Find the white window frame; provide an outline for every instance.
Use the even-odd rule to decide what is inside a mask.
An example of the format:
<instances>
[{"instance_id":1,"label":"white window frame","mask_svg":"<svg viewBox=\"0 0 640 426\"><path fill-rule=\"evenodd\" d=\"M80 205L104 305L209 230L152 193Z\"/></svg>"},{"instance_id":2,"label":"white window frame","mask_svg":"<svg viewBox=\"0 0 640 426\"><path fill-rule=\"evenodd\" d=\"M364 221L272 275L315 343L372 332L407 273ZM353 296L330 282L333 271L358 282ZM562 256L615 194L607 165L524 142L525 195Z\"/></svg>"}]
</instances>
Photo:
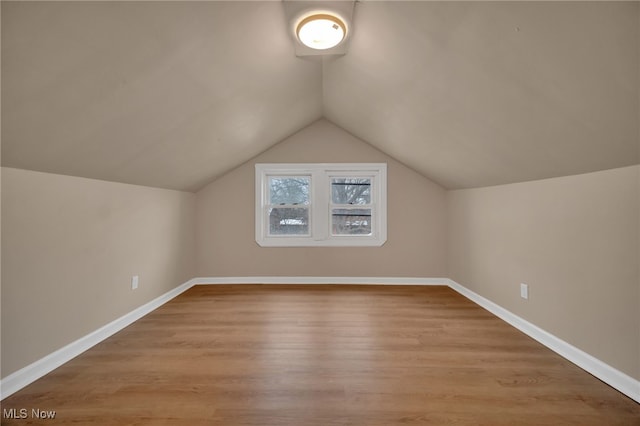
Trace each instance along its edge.
<instances>
[{"instance_id":1,"label":"white window frame","mask_svg":"<svg viewBox=\"0 0 640 426\"><path fill-rule=\"evenodd\" d=\"M298 163L294 164L284 163L257 163L255 167L255 237L257 244L263 247L309 247L318 246L322 247L339 246L382 246L387 239L387 163ZM292 176L309 176L311 180L309 207L309 236L293 235L282 235L272 236L268 234L269 226L268 214L269 180L271 176L275 177ZM365 207L372 209L372 235L331 235L331 177L357 177L370 178L372 183L371 204Z\"/></svg>"}]
</instances>

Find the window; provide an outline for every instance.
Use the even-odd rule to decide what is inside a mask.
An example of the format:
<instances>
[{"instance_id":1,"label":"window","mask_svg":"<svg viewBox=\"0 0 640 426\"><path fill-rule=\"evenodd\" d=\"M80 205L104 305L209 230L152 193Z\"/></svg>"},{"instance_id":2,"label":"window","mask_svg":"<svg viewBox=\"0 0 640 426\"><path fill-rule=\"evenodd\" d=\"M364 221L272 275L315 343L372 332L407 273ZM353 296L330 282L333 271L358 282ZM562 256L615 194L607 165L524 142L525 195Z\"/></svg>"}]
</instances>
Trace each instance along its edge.
<instances>
[{"instance_id":1,"label":"window","mask_svg":"<svg viewBox=\"0 0 640 426\"><path fill-rule=\"evenodd\" d=\"M268 189L269 195L267 207L267 211L269 219L268 236L295 235L310 236L309 227L309 188L311 179L310 176L268 176Z\"/></svg>"},{"instance_id":2,"label":"window","mask_svg":"<svg viewBox=\"0 0 640 426\"><path fill-rule=\"evenodd\" d=\"M256 242L262 246L381 246L386 240L386 163L370 164L256 164Z\"/></svg>"}]
</instances>

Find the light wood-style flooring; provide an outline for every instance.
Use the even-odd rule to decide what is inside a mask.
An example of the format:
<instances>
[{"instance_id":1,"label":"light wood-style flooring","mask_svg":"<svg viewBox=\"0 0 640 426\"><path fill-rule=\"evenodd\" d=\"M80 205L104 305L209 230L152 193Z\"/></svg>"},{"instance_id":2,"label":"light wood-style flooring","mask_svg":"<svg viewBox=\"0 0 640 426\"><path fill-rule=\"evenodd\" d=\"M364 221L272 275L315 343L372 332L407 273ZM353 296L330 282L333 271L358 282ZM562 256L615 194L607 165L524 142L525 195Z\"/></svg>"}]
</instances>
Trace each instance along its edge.
<instances>
[{"instance_id":1,"label":"light wood-style flooring","mask_svg":"<svg viewBox=\"0 0 640 426\"><path fill-rule=\"evenodd\" d=\"M289 425L293 426L366 425L537 425L640 425L640 405L567 361L447 287L393 286L269 285L214 285L196 286L130 326L2 402L2 408L56 410L55 420L3 420L1 424L130 425Z\"/></svg>"}]
</instances>

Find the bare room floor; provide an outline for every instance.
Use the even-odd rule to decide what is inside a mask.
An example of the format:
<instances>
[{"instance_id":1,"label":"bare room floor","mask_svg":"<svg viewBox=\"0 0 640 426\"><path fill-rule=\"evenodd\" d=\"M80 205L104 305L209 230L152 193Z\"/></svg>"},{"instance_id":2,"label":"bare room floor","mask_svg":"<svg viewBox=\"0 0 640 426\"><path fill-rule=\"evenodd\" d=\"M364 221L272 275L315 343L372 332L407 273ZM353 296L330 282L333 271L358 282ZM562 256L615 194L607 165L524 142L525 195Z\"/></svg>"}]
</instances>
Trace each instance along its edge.
<instances>
[{"instance_id":1,"label":"bare room floor","mask_svg":"<svg viewBox=\"0 0 640 426\"><path fill-rule=\"evenodd\" d=\"M222 285L196 286L130 326L2 402L2 409L28 410L27 419L3 419L2 424L147 425L396 425L400 424L463 425L640 425L639 405L447 287L438 286ZM31 410L55 411L55 419L35 420Z\"/></svg>"}]
</instances>

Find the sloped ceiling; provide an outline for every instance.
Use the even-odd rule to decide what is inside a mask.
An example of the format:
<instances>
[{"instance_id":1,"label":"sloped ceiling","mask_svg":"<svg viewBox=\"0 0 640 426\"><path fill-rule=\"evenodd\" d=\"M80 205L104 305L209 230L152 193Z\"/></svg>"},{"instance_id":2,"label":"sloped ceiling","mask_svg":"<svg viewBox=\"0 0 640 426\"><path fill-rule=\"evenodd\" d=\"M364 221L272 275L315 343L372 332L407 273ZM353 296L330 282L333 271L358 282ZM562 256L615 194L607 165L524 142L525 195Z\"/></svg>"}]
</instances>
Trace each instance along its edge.
<instances>
[{"instance_id":1,"label":"sloped ceiling","mask_svg":"<svg viewBox=\"0 0 640 426\"><path fill-rule=\"evenodd\" d=\"M639 3L581 2L368 2L357 9L355 34L348 54L338 60L326 62L324 70L324 105L327 118L448 188L484 186L581 173L637 164L640 150L639 109Z\"/></svg>"},{"instance_id":2,"label":"sloped ceiling","mask_svg":"<svg viewBox=\"0 0 640 426\"><path fill-rule=\"evenodd\" d=\"M2 163L6 166L181 190L195 190L322 116L321 63L296 59L286 31L282 4L274 2L76 2L12 3L2 2Z\"/></svg>"},{"instance_id":3,"label":"sloped ceiling","mask_svg":"<svg viewBox=\"0 0 640 426\"><path fill-rule=\"evenodd\" d=\"M2 2L2 165L7 166L151 186L193 191L323 116L447 188L474 187L574 174L639 163L640 8L638 2L364 2L356 3L353 34L348 55L317 61L295 57L281 2Z\"/></svg>"}]
</instances>

